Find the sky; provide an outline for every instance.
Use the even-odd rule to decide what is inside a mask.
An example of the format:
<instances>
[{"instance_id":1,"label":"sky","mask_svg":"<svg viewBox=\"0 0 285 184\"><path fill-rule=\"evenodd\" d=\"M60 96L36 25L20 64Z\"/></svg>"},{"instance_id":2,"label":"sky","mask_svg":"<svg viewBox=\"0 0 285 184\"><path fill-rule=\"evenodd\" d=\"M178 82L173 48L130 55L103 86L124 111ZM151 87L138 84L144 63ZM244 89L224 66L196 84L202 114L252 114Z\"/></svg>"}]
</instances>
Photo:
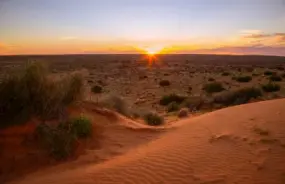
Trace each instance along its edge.
<instances>
[{"instance_id":1,"label":"sky","mask_svg":"<svg viewBox=\"0 0 285 184\"><path fill-rule=\"evenodd\" d=\"M41 54L83 54L104 53L108 54L119 53L126 54L141 53L146 51L154 53L170 53L225 54L247 54L278 55L285 56L285 0L0 0L0 55Z\"/></svg>"}]
</instances>

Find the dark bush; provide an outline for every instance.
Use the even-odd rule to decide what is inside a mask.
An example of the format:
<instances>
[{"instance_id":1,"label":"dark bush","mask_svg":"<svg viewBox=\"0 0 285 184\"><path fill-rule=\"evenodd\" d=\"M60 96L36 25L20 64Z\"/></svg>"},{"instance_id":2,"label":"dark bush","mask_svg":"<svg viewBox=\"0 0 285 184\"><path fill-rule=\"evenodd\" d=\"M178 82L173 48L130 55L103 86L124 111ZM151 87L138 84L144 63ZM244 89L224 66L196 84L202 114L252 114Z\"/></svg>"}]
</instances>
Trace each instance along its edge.
<instances>
[{"instance_id":1,"label":"dark bush","mask_svg":"<svg viewBox=\"0 0 285 184\"><path fill-rule=\"evenodd\" d=\"M182 106L187 108L192 111L198 110L202 107L205 102L203 98L199 96L191 96L193 97L189 97L183 101Z\"/></svg>"},{"instance_id":2,"label":"dark bush","mask_svg":"<svg viewBox=\"0 0 285 184\"><path fill-rule=\"evenodd\" d=\"M211 82L215 81L215 79L210 77L209 79L208 77L208 81Z\"/></svg>"},{"instance_id":3,"label":"dark bush","mask_svg":"<svg viewBox=\"0 0 285 184\"><path fill-rule=\"evenodd\" d=\"M180 109L179 105L175 102L171 102L167 107L167 112L171 112L178 111Z\"/></svg>"},{"instance_id":4,"label":"dark bush","mask_svg":"<svg viewBox=\"0 0 285 184\"><path fill-rule=\"evenodd\" d=\"M219 95L214 97L214 102L220 104L227 106L233 105L237 105L246 103L250 100L258 97L262 95L261 91L257 88L251 87L247 88L244 88L233 91L225 92Z\"/></svg>"},{"instance_id":5,"label":"dark bush","mask_svg":"<svg viewBox=\"0 0 285 184\"><path fill-rule=\"evenodd\" d=\"M250 76L239 76L235 78L237 80L235 81L242 82L248 82L252 80L252 77Z\"/></svg>"},{"instance_id":6,"label":"dark bush","mask_svg":"<svg viewBox=\"0 0 285 184\"><path fill-rule=\"evenodd\" d=\"M149 125L154 126L162 125L164 122L164 121L163 117L162 117L155 113L149 113L145 115L144 118L145 122Z\"/></svg>"},{"instance_id":7,"label":"dark bush","mask_svg":"<svg viewBox=\"0 0 285 184\"><path fill-rule=\"evenodd\" d=\"M264 74L265 75L267 76L272 75L276 75L276 72L270 71L265 71Z\"/></svg>"},{"instance_id":8,"label":"dark bush","mask_svg":"<svg viewBox=\"0 0 285 184\"><path fill-rule=\"evenodd\" d=\"M172 102L176 102L177 104L181 104L186 98L186 97L175 94L169 94L171 95L166 95L161 98L159 104L161 105L165 105L163 106L170 104Z\"/></svg>"},{"instance_id":9,"label":"dark bush","mask_svg":"<svg viewBox=\"0 0 285 184\"><path fill-rule=\"evenodd\" d=\"M93 86L93 88L92 86L91 91L96 94L101 93L102 93L102 87L97 85Z\"/></svg>"},{"instance_id":10,"label":"dark bush","mask_svg":"<svg viewBox=\"0 0 285 184\"><path fill-rule=\"evenodd\" d=\"M189 113L189 110L186 108L182 108L178 113L178 117L181 118L187 117Z\"/></svg>"},{"instance_id":11,"label":"dark bush","mask_svg":"<svg viewBox=\"0 0 285 184\"><path fill-rule=\"evenodd\" d=\"M203 90L207 92L208 93L215 93L223 91L224 89L221 83L217 82L213 82L211 83L206 84L203 86Z\"/></svg>"},{"instance_id":12,"label":"dark bush","mask_svg":"<svg viewBox=\"0 0 285 184\"><path fill-rule=\"evenodd\" d=\"M269 80L272 81L277 82L282 81L282 78L279 76L277 75L273 75L269 77Z\"/></svg>"},{"instance_id":13,"label":"dark bush","mask_svg":"<svg viewBox=\"0 0 285 184\"><path fill-rule=\"evenodd\" d=\"M280 85L272 83L270 83L262 85L262 87L263 91L268 92L274 92L279 91L281 87L280 86Z\"/></svg>"},{"instance_id":14,"label":"dark bush","mask_svg":"<svg viewBox=\"0 0 285 184\"><path fill-rule=\"evenodd\" d=\"M161 80L159 83L160 86L165 87L170 85L170 82L167 80Z\"/></svg>"},{"instance_id":15,"label":"dark bush","mask_svg":"<svg viewBox=\"0 0 285 184\"><path fill-rule=\"evenodd\" d=\"M224 72L223 71L222 76L229 76L231 74L228 72Z\"/></svg>"}]
</instances>

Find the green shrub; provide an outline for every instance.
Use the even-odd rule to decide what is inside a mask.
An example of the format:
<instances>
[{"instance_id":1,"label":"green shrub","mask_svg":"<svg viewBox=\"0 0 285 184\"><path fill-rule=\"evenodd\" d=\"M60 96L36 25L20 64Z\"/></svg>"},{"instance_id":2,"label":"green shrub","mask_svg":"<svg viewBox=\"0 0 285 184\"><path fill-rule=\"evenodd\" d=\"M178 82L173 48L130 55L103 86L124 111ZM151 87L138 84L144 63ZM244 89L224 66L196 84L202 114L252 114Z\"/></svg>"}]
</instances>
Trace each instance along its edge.
<instances>
[{"instance_id":1,"label":"green shrub","mask_svg":"<svg viewBox=\"0 0 285 184\"><path fill-rule=\"evenodd\" d=\"M91 91L96 94L101 93L102 93L102 87L97 85L93 86L93 88L92 86Z\"/></svg>"},{"instance_id":2,"label":"green shrub","mask_svg":"<svg viewBox=\"0 0 285 184\"><path fill-rule=\"evenodd\" d=\"M0 127L4 127L13 124L25 122L30 116L35 116L45 120L51 118L55 118L61 115L65 108L70 104L82 98L83 88L83 80L81 76L77 74L70 75L53 81L48 75L48 69L41 63L30 63L20 70L16 71L12 71L8 74L5 75L0 85Z\"/></svg>"},{"instance_id":3,"label":"green shrub","mask_svg":"<svg viewBox=\"0 0 285 184\"><path fill-rule=\"evenodd\" d=\"M187 108L192 111L198 110L204 105L205 101L202 97L198 96L191 96L193 97L189 97L183 101L182 106Z\"/></svg>"},{"instance_id":4,"label":"green shrub","mask_svg":"<svg viewBox=\"0 0 285 184\"><path fill-rule=\"evenodd\" d=\"M221 83L217 82L213 82L211 83L206 84L203 86L203 90L207 92L208 93L215 93L223 91L224 89Z\"/></svg>"},{"instance_id":5,"label":"green shrub","mask_svg":"<svg viewBox=\"0 0 285 184\"><path fill-rule=\"evenodd\" d=\"M248 82L252 80L252 77L250 76L239 76L235 78L237 80L235 81L242 82Z\"/></svg>"},{"instance_id":6,"label":"green shrub","mask_svg":"<svg viewBox=\"0 0 285 184\"><path fill-rule=\"evenodd\" d=\"M269 80L272 81L277 82L282 81L282 78L279 76L277 75L273 75L269 77Z\"/></svg>"},{"instance_id":7,"label":"green shrub","mask_svg":"<svg viewBox=\"0 0 285 184\"><path fill-rule=\"evenodd\" d=\"M45 124L41 124L37 127L36 131L39 138L39 140L42 144L49 152L54 158L59 159L64 159L71 155L75 149L75 145L76 137L75 135L71 133L69 129L65 129L58 127L52 127Z\"/></svg>"},{"instance_id":8,"label":"green shrub","mask_svg":"<svg viewBox=\"0 0 285 184\"><path fill-rule=\"evenodd\" d=\"M162 117L155 113L149 113L145 115L144 118L145 122L149 125L154 126L162 125L164 122L164 121L163 117Z\"/></svg>"},{"instance_id":9,"label":"green shrub","mask_svg":"<svg viewBox=\"0 0 285 184\"><path fill-rule=\"evenodd\" d=\"M170 85L170 82L167 80L161 80L159 83L160 86L165 87Z\"/></svg>"},{"instance_id":10,"label":"green shrub","mask_svg":"<svg viewBox=\"0 0 285 184\"><path fill-rule=\"evenodd\" d=\"M179 106L176 102L171 102L168 106L167 108L167 112L172 112L177 111L181 108Z\"/></svg>"},{"instance_id":11,"label":"green shrub","mask_svg":"<svg viewBox=\"0 0 285 184\"><path fill-rule=\"evenodd\" d=\"M175 94L169 94L171 95L166 95L161 98L159 103L161 104L159 105L165 105L163 106L170 104L172 102L176 102L177 104L181 104L186 98L186 97Z\"/></svg>"},{"instance_id":12,"label":"green shrub","mask_svg":"<svg viewBox=\"0 0 285 184\"><path fill-rule=\"evenodd\" d=\"M87 118L83 116L79 116L81 117L74 118L74 119L70 121L71 129L71 130L77 137L82 138L88 137L91 136L92 132L92 125L91 121Z\"/></svg>"},{"instance_id":13,"label":"green shrub","mask_svg":"<svg viewBox=\"0 0 285 184\"><path fill-rule=\"evenodd\" d=\"M265 70L264 75L268 76L272 75L276 75L276 72L270 71L266 71Z\"/></svg>"},{"instance_id":14,"label":"green shrub","mask_svg":"<svg viewBox=\"0 0 285 184\"><path fill-rule=\"evenodd\" d=\"M272 83L270 83L262 85L262 87L263 91L268 92L274 92L279 91L281 87L280 86L280 85Z\"/></svg>"},{"instance_id":15,"label":"green shrub","mask_svg":"<svg viewBox=\"0 0 285 184\"><path fill-rule=\"evenodd\" d=\"M66 158L72 154L74 152L75 148L77 139L90 137L92 133L92 125L91 121L87 118L83 116L80 116L66 122L61 123L56 126L49 126L43 123L37 126L36 133L39 138L39 140L42 144L50 153L54 158L58 159L62 159Z\"/></svg>"},{"instance_id":16,"label":"green shrub","mask_svg":"<svg viewBox=\"0 0 285 184\"><path fill-rule=\"evenodd\" d=\"M250 100L256 98L257 98L262 95L261 91L257 88L251 87L247 87L249 88L244 88L233 91L225 92L219 95L214 97L214 102L220 104L227 106L233 105L237 105L246 103Z\"/></svg>"}]
</instances>

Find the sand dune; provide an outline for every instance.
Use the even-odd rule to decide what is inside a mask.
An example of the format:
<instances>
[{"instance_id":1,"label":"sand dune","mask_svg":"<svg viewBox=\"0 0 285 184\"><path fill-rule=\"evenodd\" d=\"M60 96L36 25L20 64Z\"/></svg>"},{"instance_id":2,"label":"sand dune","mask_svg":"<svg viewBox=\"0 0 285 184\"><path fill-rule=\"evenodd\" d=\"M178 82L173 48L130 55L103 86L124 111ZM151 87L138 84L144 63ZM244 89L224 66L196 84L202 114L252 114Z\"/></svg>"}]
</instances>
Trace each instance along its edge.
<instances>
[{"instance_id":1,"label":"sand dune","mask_svg":"<svg viewBox=\"0 0 285 184\"><path fill-rule=\"evenodd\" d=\"M127 152L122 155L101 163L69 169L67 167L59 172L51 170L44 172L30 175L22 180L12 183L27 184L46 184L50 183L57 184L81 183L79 184L92 183L134 183L138 184L185 183L191 183L208 184L212 183L271 184L285 184L285 100L283 99L238 106L217 111L193 118L183 120L179 122L179 126L155 139ZM117 134L123 140L124 135Z\"/></svg>"}]
</instances>

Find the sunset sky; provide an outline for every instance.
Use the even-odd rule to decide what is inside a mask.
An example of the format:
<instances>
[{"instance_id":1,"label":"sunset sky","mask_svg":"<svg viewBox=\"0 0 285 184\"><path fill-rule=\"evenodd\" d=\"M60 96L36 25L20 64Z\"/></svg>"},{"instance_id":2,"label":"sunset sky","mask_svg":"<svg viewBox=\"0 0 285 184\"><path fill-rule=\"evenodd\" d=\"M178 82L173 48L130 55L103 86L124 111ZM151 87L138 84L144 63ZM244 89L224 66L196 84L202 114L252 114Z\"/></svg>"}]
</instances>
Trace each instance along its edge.
<instances>
[{"instance_id":1,"label":"sunset sky","mask_svg":"<svg viewBox=\"0 0 285 184\"><path fill-rule=\"evenodd\" d=\"M29 54L71 54L94 53L139 53L146 50L164 53L233 54L246 54L285 55L285 0L0 0L0 55Z\"/></svg>"}]
</instances>

